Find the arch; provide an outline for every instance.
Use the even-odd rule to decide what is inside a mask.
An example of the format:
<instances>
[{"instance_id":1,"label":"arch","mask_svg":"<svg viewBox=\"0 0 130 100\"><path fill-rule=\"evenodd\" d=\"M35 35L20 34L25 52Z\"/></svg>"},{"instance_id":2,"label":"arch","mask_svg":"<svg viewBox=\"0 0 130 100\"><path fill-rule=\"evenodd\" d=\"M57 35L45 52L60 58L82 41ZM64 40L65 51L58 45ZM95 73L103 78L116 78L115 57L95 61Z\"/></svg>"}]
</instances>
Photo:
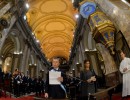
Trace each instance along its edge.
<instances>
[{"instance_id":1,"label":"arch","mask_svg":"<svg viewBox=\"0 0 130 100\"><path fill-rule=\"evenodd\" d=\"M10 42L13 47L14 51L14 52L10 52L13 53L14 53L16 51L18 53L20 53L22 50L22 45L21 44L22 42L19 36L20 32L16 29L11 29L11 30L4 42L5 46L4 44L0 51L1 56L3 54L1 53L5 50L2 50L6 47L7 43L9 46Z\"/></svg>"},{"instance_id":2,"label":"arch","mask_svg":"<svg viewBox=\"0 0 130 100\"><path fill-rule=\"evenodd\" d=\"M28 64L31 65L32 65L36 64L36 60L34 54L32 52L29 58Z\"/></svg>"},{"instance_id":3,"label":"arch","mask_svg":"<svg viewBox=\"0 0 130 100\"><path fill-rule=\"evenodd\" d=\"M75 21L71 18L68 16L63 14L55 15L51 14L53 15L41 16L38 21L35 22L32 26L33 26L32 29L35 30L42 24L48 21L52 21L50 20L54 21L52 20L57 19L58 21L62 20L60 21L64 21L70 25L72 25L74 28L75 24ZM55 16L55 17L54 18L54 16Z\"/></svg>"},{"instance_id":4,"label":"arch","mask_svg":"<svg viewBox=\"0 0 130 100\"><path fill-rule=\"evenodd\" d=\"M19 30L15 29L12 29L9 36L10 36L12 40L15 44L15 51L17 52L21 52L23 47L22 46L22 42L19 36L20 33Z\"/></svg>"},{"instance_id":5,"label":"arch","mask_svg":"<svg viewBox=\"0 0 130 100\"><path fill-rule=\"evenodd\" d=\"M22 40L20 39L20 35L18 34L20 34L19 30L18 30L14 28L12 29L11 29L7 36L7 37L4 42L4 44L1 49L0 51L0 55L4 56L3 57L2 64L0 65L5 66L4 62L5 63L6 62L6 58L10 57L13 59L11 60L15 60L13 58L13 54L18 54L22 53L22 47L21 43L22 45ZM7 65L9 66L10 66L10 67L9 71L13 71L12 70L15 66L14 67L14 62L12 62L11 65ZM18 61L19 63L19 60Z\"/></svg>"}]
</instances>

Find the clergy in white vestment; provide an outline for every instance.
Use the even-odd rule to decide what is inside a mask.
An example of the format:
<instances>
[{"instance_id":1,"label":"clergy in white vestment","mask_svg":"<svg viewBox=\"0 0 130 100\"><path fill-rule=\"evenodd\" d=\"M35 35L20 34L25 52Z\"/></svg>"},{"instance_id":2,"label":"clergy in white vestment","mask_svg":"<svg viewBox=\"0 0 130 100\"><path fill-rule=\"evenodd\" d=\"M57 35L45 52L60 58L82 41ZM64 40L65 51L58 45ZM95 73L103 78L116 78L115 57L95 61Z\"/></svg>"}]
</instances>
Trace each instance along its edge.
<instances>
[{"instance_id":1,"label":"clergy in white vestment","mask_svg":"<svg viewBox=\"0 0 130 100\"><path fill-rule=\"evenodd\" d=\"M125 97L130 96L130 58L128 58L126 57L124 52L122 50L120 53L122 60L120 64L120 68L119 69L120 71L123 75L123 86L122 97Z\"/></svg>"}]
</instances>

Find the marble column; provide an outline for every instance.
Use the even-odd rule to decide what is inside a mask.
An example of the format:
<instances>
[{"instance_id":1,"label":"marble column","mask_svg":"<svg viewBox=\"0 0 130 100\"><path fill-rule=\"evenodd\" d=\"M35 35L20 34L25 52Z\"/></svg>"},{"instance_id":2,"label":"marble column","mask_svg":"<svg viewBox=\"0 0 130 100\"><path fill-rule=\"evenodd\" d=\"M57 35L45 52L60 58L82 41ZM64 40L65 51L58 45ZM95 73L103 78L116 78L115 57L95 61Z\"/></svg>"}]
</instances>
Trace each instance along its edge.
<instances>
[{"instance_id":1,"label":"marble column","mask_svg":"<svg viewBox=\"0 0 130 100\"><path fill-rule=\"evenodd\" d=\"M13 54L13 56L11 68L11 69L12 74L17 67L19 69L20 68L20 64L22 56L22 54Z\"/></svg>"},{"instance_id":2,"label":"marble column","mask_svg":"<svg viewBox=\"0 0 130 100\"><path fill-rule=\"evenodd\" d=\"M34 77L38 77L36 75L37 66L33 66L33 73L32 73Z\"/></svg>"},{"instance_id":3,"label":"marble column","mask_svg":"<svg viewBox=\"0 0 130 100\"><path fill-rule=\"evenodd\" d=\"M96 54L98 52L94 51L91 51L90 57L91 61L92 68L93 68L97 76L98 74L99 76L99 68L96 57L97 57Z\"/></svg>"},{"instance_id":4,"label":"marble column","mask_svg":"<svg viewBox=\"0 0 130 100\"><path fill-rule=\"evenodd\" d=\"M40 67L39 62L38 60L37 62L36 71L36 75L37 77L40 76L40 70L39 65Z\"/></svg>"},{"instance_id":5,"label":"marble column","mask_svg":"<svg viewBox=\"0 0 130 100\"><path fill-rule=\"evenodd\" d=\"M24 70L25 75L27 75L27 72L29 64L28 65L30 53L30 48L28 48L27 51L26 59L25 63Z\"/></svg>"},{"instance_id":6,"label":"marble column","mask_svg":"<svg viewBox=\"0 0 130 100\"><path fill-rule=\"evenodd\" d=\"M97 49L100 51L103 58L104 63L106 71L105 75L115 72L118 70L117 67L116 63L115 63L114 59L110 54L108 50L104 47L105 46L101 44L97 44Z\"/></svg>"},{"instance_id":7,"label":"marble column","mask_svg":"<svg viewBox=\"0 0 130 100\"><path fill-rule=\"evenodd\" d=\"M26 71L25 70L27 57L28 49L28 45L27 47L26 43L23 51L23 56L21 60L21 65L19 70L22 72Z\"/></svg>"},{"instance_id":8,"label":"marble column","mask_svg":"<svg viewBox=\"0 0 130 100\"><path fill-rule=\"evenodd\" d=\"M2 68L3 60L1 55L0 58L0 68Z\"/></svg>"},{"instance_id":9,"label":"marble column","mask_svg":"<svg viewBox=\"0 0 130 100\"><path fill-rule=\"evenodd\" d=\"M79 47L79 60L81 64L82 67L84 67L84 62L83 64L84 60L84 55L83 57L84 53L84 49L83 51L81 47L82 43L81 42L83 41L81 41Z\"/></svg>"},{"instance_id":10,"label":"marble column","mask_svg":"<svg viewBox=\"0 0 130 100\"><path fill-rule=\"evenodd\" d=\"M36 77L36 67L38 66L31 65L30 67L29 65L29 70L31 78L32 77Z\"/></svg>"}]
</instances>

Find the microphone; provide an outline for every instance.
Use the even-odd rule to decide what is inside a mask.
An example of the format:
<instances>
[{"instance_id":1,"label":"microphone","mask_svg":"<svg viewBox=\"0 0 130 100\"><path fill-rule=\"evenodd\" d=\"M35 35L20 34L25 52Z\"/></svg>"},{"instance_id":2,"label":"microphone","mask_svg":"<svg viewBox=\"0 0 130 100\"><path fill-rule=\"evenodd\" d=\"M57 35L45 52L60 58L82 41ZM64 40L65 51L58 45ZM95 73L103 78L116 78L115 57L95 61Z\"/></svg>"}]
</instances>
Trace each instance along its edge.
<instances>
[{"instance_id":1,"label":"microphone","mask_svg":"<svg viewBox=\"0 0 130 100\"><path fill-rule=\"evenodd\" d=\"M55 69L53 67L49 67L48 70L50 70Z\"/></svg>"}]
</instances>

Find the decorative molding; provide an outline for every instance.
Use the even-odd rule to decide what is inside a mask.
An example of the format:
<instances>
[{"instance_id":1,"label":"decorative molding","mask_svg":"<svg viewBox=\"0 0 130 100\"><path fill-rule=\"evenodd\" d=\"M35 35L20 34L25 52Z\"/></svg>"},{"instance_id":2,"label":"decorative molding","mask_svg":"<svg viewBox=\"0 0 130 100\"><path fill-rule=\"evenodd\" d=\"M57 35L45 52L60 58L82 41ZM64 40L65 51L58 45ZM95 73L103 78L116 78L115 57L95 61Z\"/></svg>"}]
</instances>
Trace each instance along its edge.
<instances>
[{"instance_id":1,"label":"decorative molding","mask_svg":"<svg viewBox=\"0 0 130 100\"><path fill-rule=\"evenodd\" d=\"M66 11L68 7L67 3L63 0L44 0L40 5L39 9L41 13L45 14L44 13L50 14L48 13L62 13ZM48 7L49 7L49 8L48 9ZM62 8L63 7L65 8ZM60 8L60 9L59 10L59 8Z\"/></svg>"},{"instance_id":2,"label":"decorative molding","mask_svg":"<svg viewBox=\"0 0 130 100\"><path fill-rule=\"evenodd\" d=\"M41 24L51 21L60 21L65 22L73 26L74 28L75 26L75 22L71 17L64 14L60 14L58 15L54 14L50 14L48 15L39 17L38 20L33 23L32 28L34 31L40 26L41 26Z\"/></svg>"},{"instance_id":3,"label":"decorative molding","mask_svg":"<svg viewBox=\"0 0 130 100\"><path fill-rule=\"evenodd\" d=\"M73 39L70 37L71 36L64 32L52 32L50 33L49 33L43 36L43 37L41 41L41 43L42 41L41 46L44 42L45 41L55 36L56 37L61 37L70 41L71 44Z\"/></svg>"},{"instance_id":4,"label":"decorative molding","mask_svg":"<svg viewBox=\"0 0 130 100\"><path fill-rule=\"evenodd\" d=\"M52 31L65 31L66 28L66 25L62 21L58 21L56 20L56 21L51 21L46 24L46 23L44 27L45 27L45 30L46 32L52 32ZM56 26L54 28L50 26ZM48 29L51 28L51 30ZM59 26L58 28L57 26ZM59 25L58 25L59 24Z\"/></svg>"}]
</instances>

